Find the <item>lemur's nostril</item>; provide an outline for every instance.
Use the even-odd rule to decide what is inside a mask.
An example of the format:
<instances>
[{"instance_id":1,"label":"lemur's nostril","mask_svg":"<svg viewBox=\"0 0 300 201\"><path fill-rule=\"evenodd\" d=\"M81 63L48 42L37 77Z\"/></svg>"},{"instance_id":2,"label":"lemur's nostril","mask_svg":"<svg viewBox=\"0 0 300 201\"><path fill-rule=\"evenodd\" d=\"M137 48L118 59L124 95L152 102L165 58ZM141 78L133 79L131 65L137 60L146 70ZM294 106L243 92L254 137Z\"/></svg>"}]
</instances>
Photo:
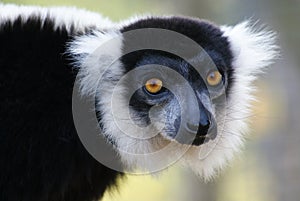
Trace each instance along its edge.
<instances>
[{"instance_id":1,"label":"lemur's nostril","mask_svg":"<svg viewBox=\"0 0 300 201\"><path fill-rule=\"evenodd\" d=\"M203 136L207 135L210 127L210 123L211 124L209 120L207 119L206 121L202 122L200 122L198 127L197 136Z\"/></svg>"}]
</instances>

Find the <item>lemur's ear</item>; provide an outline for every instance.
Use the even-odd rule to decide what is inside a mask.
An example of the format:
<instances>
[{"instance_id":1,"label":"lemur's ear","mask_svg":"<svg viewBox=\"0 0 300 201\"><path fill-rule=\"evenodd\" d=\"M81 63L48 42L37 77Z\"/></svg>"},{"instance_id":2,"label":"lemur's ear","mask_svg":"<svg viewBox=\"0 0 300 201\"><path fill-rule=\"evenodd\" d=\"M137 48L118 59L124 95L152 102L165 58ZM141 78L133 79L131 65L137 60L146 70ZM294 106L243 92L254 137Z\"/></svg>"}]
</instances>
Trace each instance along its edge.
<instances>
[{"instance_id":1,"label":"lemur's ear","mask_svg":"<svg viewBox=\"0 0 300 201\"><path fill-rule=\"evenodd\" d=\"M122 36L120 32L116 29L112 29L108 31L93 31L92 33L79 36L75 37L68 45L67 53L72 58L74 67L79 69L78 77L80 78L81 93L86 95L89 94L94 94L98 83L99 79L108 68L110 68L110 72L113 72L117 74L121 74L119 66L120 66L117 60L121 57L122 47ZM116 69L112 68L116 67Z\"/></svg>"},{"instance_id":2,"label":"lemur's ear","mask_svg":"<svg viewBox=\"0 0 300 201\"><path fill-rule=\"evenodd\" d=\"M233 66L237 76L246 77L252 81L255 79L256 75L263 72L264 68L268 66L273 63L274 59L278 56L278 46L274 43L276 43L276 35L274 32L266 30L265 28L257 27L256 24L250 21L246 21L232 27L228 26L222 26L221 28L224 33L224 36L228 37L233 55L234 57L233 62Z\"/></svg>"}]
</instances>

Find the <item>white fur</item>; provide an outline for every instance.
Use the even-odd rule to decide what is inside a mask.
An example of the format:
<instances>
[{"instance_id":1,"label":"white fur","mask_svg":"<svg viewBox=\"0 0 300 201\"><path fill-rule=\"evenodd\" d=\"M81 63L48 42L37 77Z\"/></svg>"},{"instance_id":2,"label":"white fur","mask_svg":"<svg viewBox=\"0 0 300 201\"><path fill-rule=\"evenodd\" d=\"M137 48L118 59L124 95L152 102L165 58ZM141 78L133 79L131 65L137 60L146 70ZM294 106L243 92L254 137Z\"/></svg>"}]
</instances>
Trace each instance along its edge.
<instances>
[{"instance_id":1,"label":"white fur","mask_svg":"<svg viewBox=\"0 0 300 201\"><path fill-rule=\"evenodd\" d=\"M117 59L121 56L122 40L121 34L116 30L105 33L95 32L95 35L78 37L70 46L70 52L76 55L80 71L82 91L83 95L94 95L98 90L101 94L100 102L96 105L103 115L104 131L105 135L116 142L119 153L124 164L130 168L134 168L138 167L144 171L153 171L160 170L165 166L174 162L173 159L180 159L181 163L190 167L199 175L208 180L229 161L240 148L243 143L243 136L247 131L247 118L251 111L249 107L253 98L252 94L253 90L252 84L256 77L260 73L273 62L277 55L277 48L275 44L275 35L271 32L261 30L256 31L254 27L247 21L232 27L224 26L220 28L228 38L234 57L232 64L234 68L234 83L231 89L231 93L227 99L225 111L219 111L218 115L224 118L224 127L220 121L218 125L219 134L217 138L199 147L189 147L185 145L180 145L174 141L170 141L158 135L148 140L139 140L140 132L150 132L151 127L143 131L136 128L128 118L128 103L124 100L123 95L124 90L121 83L117 88L115 83L105 82L97 89L99 78L110 67L110 76L121 78L123 71L121 64ZM160 150L165 150L157 154L149 154Z\"/></svg>"},{"instance_id":2,"label":"white fur","mask_svg":"<svg viewBox=\"0 0 300 201\"><path fill-rule=\"evenodd\" d=\"M123 72L121 66L120 62L116 60L121 56L122 37L118 30L110 29L110 31L103 33L100 31L94 31L93 34L85 35L76 37L74 41L69 44L69 53L75 56L76 60L75 65L81 68L78 75L81 80L81 91L83 95L95 95L95 91L97 88L99 80L107 68L111 66L111 70L116 74L114 75L119 75ZM115 60L115 63L112 67L111 65Z\"/></svg>"},{"instance_id":3,"label":"white fur","mask_svg":"<svg viewBox=\"0 0 300 201\"><path fill-rule=\"evenodd\" d=\"M213 141L206 144L202 145L202 149L206 149L207 153L202 160L196 160L198 153L197 147L190 149L184 158L184 162L197 173L207 179L209 179L225 166L227 162L233 158L234 154L238 152L243 144L244 136L248 131L249 116L251 116L251 110L250 106L254 99L253 94L254 89L253 82L257 77L260 74L264 72L265 68L272 64L278 55L278 47L275 45L276 39L274 32L256 29L254 24L253 25L249 20L232 27L222 25L221 30L225 33L222 35L228 37L233 55L234 57L232 65L234 69L234 83L231 89L231 93L228 95L226 103L226 110L219 115L224 116L224 126L218 128L218 137Z\"/></svg>"},{"instance_id":4,"label":"white fur","mask_svg":"<svg viewBox=\"0 0 300 201\"><path fill-rule=\"evenodd\" d=\"M25 22L28 18L34 16L39 17L43 21L48 17L54 20L55 29L59 28L64 25L69 32L72 26L77 31L84 31L84 28L91 26L98 28L109 28L115 25L108 19L103 17L99 14L87 11L83 9L78 9L74 7L52 7L48 8L36 6L28 6L9 4L4 4L0 3L0 25L5 22L9 21L13 22L15 20L19 17Z\"/></svg>"}]
</instances>

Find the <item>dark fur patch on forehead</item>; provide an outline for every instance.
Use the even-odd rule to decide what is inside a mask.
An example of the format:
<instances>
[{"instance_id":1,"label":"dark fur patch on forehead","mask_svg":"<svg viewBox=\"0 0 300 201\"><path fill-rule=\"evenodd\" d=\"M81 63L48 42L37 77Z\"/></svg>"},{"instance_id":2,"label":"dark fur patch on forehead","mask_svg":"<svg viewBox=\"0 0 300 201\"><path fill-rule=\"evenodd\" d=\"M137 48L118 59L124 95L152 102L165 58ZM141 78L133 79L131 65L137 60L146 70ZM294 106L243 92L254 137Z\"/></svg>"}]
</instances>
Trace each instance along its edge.
<instances>
[{"instance_id":1,"label":"dark fur patch on forehead","mask_svg":"<svg viewBox=\"0 0 300 201\"><path fill-rule=\"evenodd\" d=\"M202 20L194 18L178 17L170 17L166 18L154 17L150 17L148 18L142 19L123 27L120 31L123 33L129 31L138 29L149 28L158 28L170 30L184 35L195 41L198 44L206 51L215 63L218 68L227 74L228 80L228 84L227 91L229 90L232 80L232 62L233 56L230 50L230 46L229 42L226 37L223 36L223 32L215 25L207 21ZM138 51L140 52L132 53L123 57L121 60L125 67L125 70L128 71L135 67L136 62L148 51ZM126 41L124 41L125 47L126 45Z\"/></svg>"}]
</instances>

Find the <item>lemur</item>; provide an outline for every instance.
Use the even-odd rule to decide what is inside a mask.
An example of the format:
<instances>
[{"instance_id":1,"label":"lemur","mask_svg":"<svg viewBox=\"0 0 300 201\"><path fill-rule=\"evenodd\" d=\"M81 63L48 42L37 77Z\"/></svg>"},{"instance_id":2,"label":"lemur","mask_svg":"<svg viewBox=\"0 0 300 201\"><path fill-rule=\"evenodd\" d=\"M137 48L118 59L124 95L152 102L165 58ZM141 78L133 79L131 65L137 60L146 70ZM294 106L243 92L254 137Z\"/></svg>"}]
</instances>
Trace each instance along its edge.
<instances>
[{"instance_id":1,"label":"lemur","mask_svg":"<svg viewBox=\"0 0 300 201\"><path fill-rule=\"evenodd\" d=\"M199 176L207 180L211 178L230 161L243 144L244 136L248 129L248 119L253 98L253 82L274 60L278 54L274 33L265 29L257 29L249 20L233 26L219 26L203 19L180 16L140 16L116 23L97 14L85 10L68 7L56 7L46 8L35 6L23 6L8 4L0 4L0 186L0 201L90 201L100 199L109 187L116 185L116 180L127 172L156 173L177 162L190 168Z\"/></svg>"}]
</instances>

